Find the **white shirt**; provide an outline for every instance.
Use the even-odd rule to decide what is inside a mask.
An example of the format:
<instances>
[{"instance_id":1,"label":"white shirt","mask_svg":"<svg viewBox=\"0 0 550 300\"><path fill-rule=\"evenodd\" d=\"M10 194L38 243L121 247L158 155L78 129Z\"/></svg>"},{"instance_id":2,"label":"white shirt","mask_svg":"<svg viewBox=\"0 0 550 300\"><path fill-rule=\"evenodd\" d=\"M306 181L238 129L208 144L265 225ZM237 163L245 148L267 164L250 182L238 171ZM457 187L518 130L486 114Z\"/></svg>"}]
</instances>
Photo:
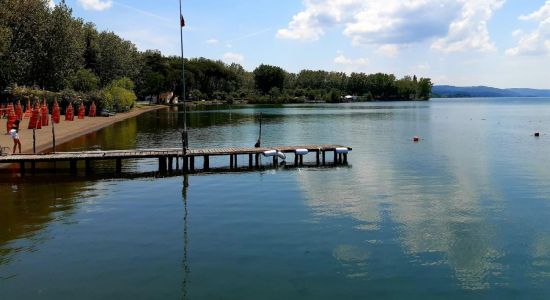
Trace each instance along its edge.
<instances>
[{"instance_id":1,"label":"white shirt","mask_svg":"<svg viewBox=\"0 0 550 300\"><path fill-rule=\"evenodd\" d=\"M9 132L13 140L14 139L19 139L19 137L18 133L16 129L11 129L10 132Z\"/></svg>"}]
</instances>

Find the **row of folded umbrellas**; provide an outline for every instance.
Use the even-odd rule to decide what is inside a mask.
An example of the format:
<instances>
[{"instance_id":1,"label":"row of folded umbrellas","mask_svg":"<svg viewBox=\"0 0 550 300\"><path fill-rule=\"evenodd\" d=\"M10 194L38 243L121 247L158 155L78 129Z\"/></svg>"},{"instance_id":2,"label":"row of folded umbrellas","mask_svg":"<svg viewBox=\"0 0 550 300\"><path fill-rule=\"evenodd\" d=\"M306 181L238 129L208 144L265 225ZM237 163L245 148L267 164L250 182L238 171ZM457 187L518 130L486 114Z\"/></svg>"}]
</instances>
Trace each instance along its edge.
<instances>
[{"instance_id":1,"label":"row of folded umbrellas","mask_svg":"<svg viewBox=\"0 0 550 300\"><path fill-rule=\"evenodd\" d=\"M25 112L23 114L23 108L19 100L15 106L12 102L5 105L0 105L0 115L3 117L7 117L7 132L13 128L17 120L30 119L28 129L40 129L44 126L49 126L50 112L45 100L45 98L41 103L37 101L32 107L30 100L27 103ZM61 110L56 98L53 104L51 114L51 118L52 122L57 124L60 123L61 117ZM75 117L73 104L70 102L65 111L65 121L74 121ZM86 107L82 101L79 106L77 115L78 119L85 119ZM97 113L95 102L92 102L89 107L88 112L88 117L96 117L96 111Z\"/></svg>"}]
</instances>

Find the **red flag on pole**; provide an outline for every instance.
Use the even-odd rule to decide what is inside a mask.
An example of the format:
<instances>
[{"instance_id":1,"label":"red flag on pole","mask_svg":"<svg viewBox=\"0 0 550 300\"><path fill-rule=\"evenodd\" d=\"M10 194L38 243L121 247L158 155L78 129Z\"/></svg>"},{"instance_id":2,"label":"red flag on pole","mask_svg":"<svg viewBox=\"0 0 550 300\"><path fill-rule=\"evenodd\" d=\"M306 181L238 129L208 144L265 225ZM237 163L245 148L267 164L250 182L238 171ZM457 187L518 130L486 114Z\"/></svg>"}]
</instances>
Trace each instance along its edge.
<instances>
[{"instance_id":1,"label":"red flag on pole","mask_svg":"<svg viewBox=\"0 0 550 300\"><path fill-rule=\"evenodd\" d=\"M181 27L185 27L185 21L183 15L180 15L180 23Z\"/></svg>"}]
</instances>

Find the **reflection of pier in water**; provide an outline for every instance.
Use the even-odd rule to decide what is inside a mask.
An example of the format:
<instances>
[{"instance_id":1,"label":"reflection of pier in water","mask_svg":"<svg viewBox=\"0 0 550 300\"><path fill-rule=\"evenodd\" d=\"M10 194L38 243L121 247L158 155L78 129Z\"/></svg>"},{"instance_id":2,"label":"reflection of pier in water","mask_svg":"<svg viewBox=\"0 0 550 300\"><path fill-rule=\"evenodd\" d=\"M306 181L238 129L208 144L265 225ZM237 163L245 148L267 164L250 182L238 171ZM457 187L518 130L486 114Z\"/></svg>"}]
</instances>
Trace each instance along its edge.
<instances>
[{"instance_id":1,"label":"reflection of pier in water","mask_svg":"<svg viewBox=\"0 0 550 300\"><path fill-rule=\"evenodd\" d=\"M184 178L182 190L182 199L184 207L184 218L183 222L184 226L183 231L183 251L182 266L183 270L182 291L182 299L184 300L189 299L188 292L188 286L190 274L190 270L188 256L188 246L189 242L188 225L188 216L187 195L189 184L189 178L187 174L183 176Z\"/></svg>"},{"instance_id":2,"label":"reflection of pier in water","mask_svg":"<svg viewBox=\"0 0 550 300\"><path fill-rule=\"evenodd\" d=\"M202 170L196 170L193 172L185 172L181 170L173 170L169 172L163 173L157 171L137 172L123 172L119 174L107 171L88 174L83 173L71 174L68 172L63 172L63 169L58 169L54 177L56 181L77 182L102 180L117 179L126 179L130 180L150 178L167 178L191 175L224 174L247 173L252 173L260 171L276 170L281 171L299 169L319 169L348 168L352 168L352 164L345 164L337 165L331 164L324 166L318 166L316 163L306 162L300 165L287 164L284 161L277 166L269 165L260 166L260 168L250 169L247 167L234 168L222 167L211 167L208 171ZM46 182L50 182L52 178L51 169L37 168L34 174L10 179L12 183L25 182L29 183L39 181L42 179ZM0 174L5 173L10 171L0 170Z\"/></svg>"}]
</instances>

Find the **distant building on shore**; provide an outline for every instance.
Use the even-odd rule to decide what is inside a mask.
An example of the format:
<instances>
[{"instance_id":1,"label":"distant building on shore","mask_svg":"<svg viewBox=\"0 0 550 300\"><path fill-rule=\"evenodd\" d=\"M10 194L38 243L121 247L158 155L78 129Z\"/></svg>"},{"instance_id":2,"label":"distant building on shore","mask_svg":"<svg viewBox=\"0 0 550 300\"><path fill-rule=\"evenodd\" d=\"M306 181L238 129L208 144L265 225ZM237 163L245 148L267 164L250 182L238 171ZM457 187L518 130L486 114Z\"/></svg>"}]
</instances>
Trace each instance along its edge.
<instances>
[{"instance_id":1,"label":"distant building on shore","mask_svg":"<svg viewBox=\"0 0 550 300\"><path fill-rule=\"evenodd\" d=\"M164 93L159 94L161 95L155 96L151 95L145 97L145 101L149 103L162 104L178 104L179 102L179 97L175 96L173 92L168 92Z\"/></svg>"},{"instance_id":2,"label":"distant building on shore","mask_svg":"<svg viewBox=\"0 0 550 300\"><path fill-rule=\"evenodd\" d=\"M357 96L347 95L343 97L343 101L346 102L355 102L359 99L358 98Z\"/></svg>"}]
</instances>

